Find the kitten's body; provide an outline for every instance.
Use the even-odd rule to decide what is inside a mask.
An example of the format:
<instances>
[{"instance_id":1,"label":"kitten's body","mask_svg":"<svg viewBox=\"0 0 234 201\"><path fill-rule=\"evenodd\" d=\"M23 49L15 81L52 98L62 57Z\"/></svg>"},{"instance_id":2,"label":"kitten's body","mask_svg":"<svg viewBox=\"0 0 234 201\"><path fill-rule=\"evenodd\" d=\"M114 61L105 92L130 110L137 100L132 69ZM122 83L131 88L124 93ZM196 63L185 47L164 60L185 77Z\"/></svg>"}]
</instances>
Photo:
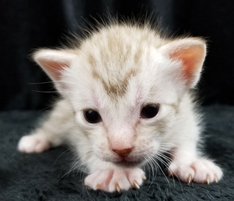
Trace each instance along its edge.
<instances>
[{"instance_id":1,"label":"kitten's body","mask_svg":"<svg viewBox=\"0 0 234 201\"><path fill-rule=\"evenodd\" d=\"M222 170L208 159L201 158L198 148L200 137L199 115L196 114L190 91L195 86L199 79L202 66L205 56L205 44L201 39L193 38L186 38L174 40L168 40L163 38L156 32L146 26L142 27L132 25L111 25L96 32L89 38L81 42L80 46L72 49L56 50L40 50L34 54L34 58L39 64L55 82L55 85L63 97L57 104L46 121L30 135L22 138L19 144L19 150L25 152L41 152L52 146L57 146L67 141L75 148L80 161L89 175L85 180L86 185L94 189L101 189L107 191L126 190L132 187L140 187L144 178L144 173L140 168L147 163L154 163L155 158L165 153L171 153L171 159L165 157L169 165L169 173L186 182L192 182L207 183L219 180L222 176ZM87 116L87 112L97 111L100 116L97 122L91 122Z\"/></svg>"}]
</instances>

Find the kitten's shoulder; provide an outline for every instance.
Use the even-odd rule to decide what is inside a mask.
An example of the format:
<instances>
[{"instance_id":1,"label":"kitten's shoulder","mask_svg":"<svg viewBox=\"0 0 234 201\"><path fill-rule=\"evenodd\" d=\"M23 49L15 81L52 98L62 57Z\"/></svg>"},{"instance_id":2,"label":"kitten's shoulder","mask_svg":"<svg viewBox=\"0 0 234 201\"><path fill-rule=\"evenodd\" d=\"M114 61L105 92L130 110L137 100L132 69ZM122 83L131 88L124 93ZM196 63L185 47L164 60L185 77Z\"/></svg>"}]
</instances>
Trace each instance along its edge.
<instances>
[{"instance_id":1,"label":"kitten's shoulder","mask_svg":"<svg viewBox=\"0 0 234 201\"><path fill-rule=\"evenodd\" d=\"M61 119L67 119L74 118L74 111L68 99L64 98L59 98L55 103L54 108L52 110L52 115L56 116L60 119L62 118L60 117L64 117Z\"/></svg>"}]
</instances>

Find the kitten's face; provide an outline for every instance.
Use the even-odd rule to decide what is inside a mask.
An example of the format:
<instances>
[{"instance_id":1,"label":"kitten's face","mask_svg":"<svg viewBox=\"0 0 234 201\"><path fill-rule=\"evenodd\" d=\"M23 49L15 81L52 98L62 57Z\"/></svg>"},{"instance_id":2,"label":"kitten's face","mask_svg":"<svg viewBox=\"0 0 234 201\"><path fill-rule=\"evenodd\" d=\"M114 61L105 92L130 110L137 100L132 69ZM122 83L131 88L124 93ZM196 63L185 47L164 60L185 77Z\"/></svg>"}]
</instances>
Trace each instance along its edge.
<instances>
[{"instance_id":1,"label":"kitten's face","mask_svg":"<svg viewBox=\"0 0 234 201\"><path fill-rule=\"evenodd\" d=\"M196 84L199 79L202 65L205 57L205 45L204 41L194 38L188 38L171 41L160 38L158 33L146 27L142 28L135 26L116 25L105 28L94 34L89 38L82 42L81 46L77 48L68 50L40 50L34 54L34 58L39 64L55 82L55 85L62 95L70 101L74 109L79 130L77 133L84 136L88 140L87 149L87 155L90 151L103 160L112 162L121 165L139 165L149 160L161 151L167 150L170 141L172 126L179 113L179 102L184 93Z\"/></svg>"},{"instance_id":2,"label":"kitten's face","mask_svg":"<svg viewBox=\"0 0 234 201\"><path fill-rule=\"evenodd\" d=\"M89 140L92 151L98 157L103 160L112 162L121 165L125 165L129 166L142 164L154 156L161 151L165 150L169 145L166 143L169 136L169 130L176 116L176 112L179 96L178 98L180 84L173 81L177 78L169 69L174 68L180 68L178 63L165 62L167 61L157 50L152 48L150 51L154 54L139 55L139 63L135 63L133 55L128 55L128 61L121 63L104 61L93 54L92 56L96 63L95 68L92 61L82 59L84 57L78 57L71 67L66 72L67 77L63 80L67 83L67 90L71 92L66 96L71 102L75 110L77 123L82 130L85 137ZM133 150L124 158L115 153L113 150L122 150L130 148ZM74 69L79 69L80 63L85 70L81 74ZM114 54L112 61L116 60L116 54ZM107 74L113 74L112 76Z\"/></svg>"}]
</instances>

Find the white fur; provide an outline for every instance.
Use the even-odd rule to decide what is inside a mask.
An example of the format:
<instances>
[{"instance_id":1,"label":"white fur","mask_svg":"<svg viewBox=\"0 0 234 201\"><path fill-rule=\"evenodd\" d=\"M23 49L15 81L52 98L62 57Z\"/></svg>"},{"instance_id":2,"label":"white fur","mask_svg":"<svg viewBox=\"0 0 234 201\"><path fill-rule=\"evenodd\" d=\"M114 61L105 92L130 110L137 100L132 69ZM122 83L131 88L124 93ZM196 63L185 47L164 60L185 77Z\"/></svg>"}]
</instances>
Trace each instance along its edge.
<instances>
[{"instance_id":1,"label":"white fur","mask_svg":"<svg viewBox=\"0 0 234 201\"><path fill-rule=\"evenodd\" d=\"M190 91L195 86L199 79L206 51L204 42L200 39L192 38L178 39L173 41L164 39L156 32L146 27L141 28L137 26L123 25L113 25L96 32L89 38L83 41L79 47L69 50L40 50L34 54L34 58L54 81L57 88L63 97L58 103L39 129L35 130L31 135L21 139L18 146L19 150L23 152L40 152L49 148L48 146L57 146L68 141L76 150L80 163L89 175L85 180L85 184L94 189L100 189L111 192L117 190L126 190L130 188L139 186L143 183L144 173L140 168L148 163L154 165L154 159L166 152L171 154L171 159L167 159L170 174L176 176L184 182L192 180L199 183L207 183L222 179L222 170L208 159L202 158L198 146L201 137L200 118L195 110ZM144 105L150 103L160 104L159 113L154 118L144 119L140 117L141 110ZM94 109L100 114L102 121L96 124L91 124L86 121L83 114L84 109ZM123 159L113 150L125 150L132 149L131 153L124 159L129 162L142 161L137 165L130 167L121 166L119 162ZM187 56L194 52L198 55L191 59L195 61L194 67L184 68L187 63ZM120 90L117 94L107 89L111 86L126 87L125 91ZM175 51L183 52L174 58ZM52 62L56 63L52 68L48 65ZM130 72L129 76L127 82L125 77ZM120 85L125 82L126 86Z\"/></svg>"}]
</instances>

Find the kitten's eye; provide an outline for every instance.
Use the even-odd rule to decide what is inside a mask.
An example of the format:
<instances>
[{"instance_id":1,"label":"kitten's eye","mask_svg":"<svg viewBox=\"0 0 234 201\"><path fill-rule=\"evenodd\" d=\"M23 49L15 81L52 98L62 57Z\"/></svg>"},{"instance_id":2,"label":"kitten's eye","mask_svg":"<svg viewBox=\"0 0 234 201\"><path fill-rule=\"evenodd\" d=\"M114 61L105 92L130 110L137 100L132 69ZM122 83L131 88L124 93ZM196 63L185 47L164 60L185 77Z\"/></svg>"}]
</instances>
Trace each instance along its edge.
<instances>
[{"instance_id":1,"label":"kitten's eye","mask_svg":"<svg viewBox=\"0 0 234 201\"><path fill-rule=\"evenodd\" d=\"M87 122L91 123L93 124L98 123L102 120L101 117L97 111L90 109L84 111L84 116Z\"/></svg>"},{"instance_id":2,"label":"kitten's eye","mask_svg":"<svg viewBox=\"0 0 234 201\"><path fill-rule=\"evenodd\" d=\"M152 118L154 117L158 114L159 108L159 104L151 104L144 106L141 111L141 118L146 118L144 119L148 118Z\"/></svg>"}]
</instances>

